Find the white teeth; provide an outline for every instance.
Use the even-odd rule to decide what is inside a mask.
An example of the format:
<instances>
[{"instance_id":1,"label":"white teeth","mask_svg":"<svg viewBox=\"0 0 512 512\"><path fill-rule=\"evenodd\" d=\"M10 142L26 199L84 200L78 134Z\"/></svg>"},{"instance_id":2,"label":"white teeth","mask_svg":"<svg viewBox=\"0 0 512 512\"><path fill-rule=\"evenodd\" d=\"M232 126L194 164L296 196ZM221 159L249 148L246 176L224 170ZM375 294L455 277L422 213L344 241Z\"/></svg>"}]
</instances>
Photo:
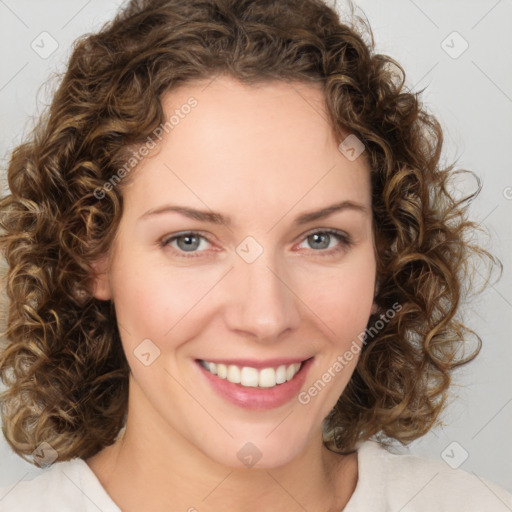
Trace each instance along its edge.
<instances>
[{"instance_id":1,"label":"white teeth","mask_svg":"<svg viewBox=\"0 0 512 512\"><path fill-rule=\"evenodd\" d=\"M231 365L228 367L227 380L228 380L233 383L240 383L241 381L241 372L240 370L237 366ZM214 363L210 363L210 365L212 364Z\"/></svg>"},{"instance_id":2,"label":"white teeth","mask_svg":"<svg viewBox=\"0 0 512 512\"><path fill-rule=\"evenodd\" d=\"M259 387L272 387L276 385L276 371L272 368L264 368L259 373L259 378L258 383Z\"/></svg>"},{"instance_id":3,"label":"white teeth","mask_svg":"<svg viewBox=\"0 0 512 512\"><path fill-rule=\"evenodd\" d=\"M276 368L264 368L260 370L250 367L239 367L235 365L216 364L216 363L201 360L201 364L206 370L222 379L226 379L230 382L247 387L252 387L271 388L277 385L292 380L301 367L301 363L295 363L287 366L283 364Z\"/></svg>"},{"instance_id":4,"label":"white teeth","mask_svg":"<svg viewBox=\"0 0 512 512\"><path fill-rule=\"evenodd\" d=\"M286 372L286 377L287 381L291 380L295 374L298 370L298 366L300 366L300 364L296 363L287 367Z\"/></svg>"},{"instance_id":5,"label":"white teeth","mask_svg":"<svg viewBox=\"0 0 512 512\"><path fill-rule=\"evenodd\" d=\"M286 366L284 365L282 365L278 367L276 373L276 383L279 384L286 382Z\"/></svg>"},{"instance_id":6,"label":"white teeth","mask_svg":"<svg viewBox=\"0 0 512 512\"><path fill-rule=\"evenodd\" d=\"M218 377L223 379L227 377L227 369L226 365L222 364L217 364L217 373Z\"/></svg>"},{"instance_id":7,"label":"white teeth","mask_svg":"<svg viewBox=\"0 0 512 512\"><path fill-rule=\"evenodd\" d=\"M249 387L258 387L258 370L254 368L248 367L243 367L241 370L241 379L240 383L244 386Z\"/></svg>"}]
</instances>

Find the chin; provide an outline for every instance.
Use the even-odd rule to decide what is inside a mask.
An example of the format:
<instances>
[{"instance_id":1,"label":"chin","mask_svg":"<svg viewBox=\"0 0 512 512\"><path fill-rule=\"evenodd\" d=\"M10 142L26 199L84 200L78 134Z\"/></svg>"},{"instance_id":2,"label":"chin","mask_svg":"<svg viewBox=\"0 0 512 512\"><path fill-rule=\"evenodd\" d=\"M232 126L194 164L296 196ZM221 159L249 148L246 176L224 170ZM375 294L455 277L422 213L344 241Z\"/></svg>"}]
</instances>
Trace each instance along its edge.
<instances>
[{"instance_id":1,"label":"chin","mask_svg":"<svg viewBox=\"0 0 512 512\"><path fill-rule=\"evenodd\" d=\"M284 425L285 421L281 426L277 423L274 428L278 427L269 435L270 429L259 435L237 436L226 443L212 441L212 444L204 448L203 453L209 458L219 464L235 469L268 469L281 467L291 462L307 447L308 441L303 432L296 436L289 433L290 424L287 424L288 431ZM282 427L282 432L276 432Z\"/></svg>"}]
</instances>

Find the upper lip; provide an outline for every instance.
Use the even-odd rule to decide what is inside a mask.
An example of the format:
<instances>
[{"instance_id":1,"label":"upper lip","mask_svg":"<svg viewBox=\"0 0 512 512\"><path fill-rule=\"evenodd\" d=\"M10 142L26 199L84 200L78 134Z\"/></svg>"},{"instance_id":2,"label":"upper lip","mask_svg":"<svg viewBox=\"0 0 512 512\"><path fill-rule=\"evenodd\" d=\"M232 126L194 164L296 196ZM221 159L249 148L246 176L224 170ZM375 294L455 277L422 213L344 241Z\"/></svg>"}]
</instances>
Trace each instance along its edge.
<instances>
[{"instance_id":1,"label":"upper lip","mask_svg":"<svg viewBox=\"0 0 512 512\"><path fill-rule=\"evenodd\" d=\"M310 357L299 358L296 357L292 358L276 358L263 360L243 359L212 359L206 358L202 360L218 364L223 364L227 366L232 365L242 367L246 366L258 369L273 367L284 365L288 366L295 363L301 363L311 358Z\"/></svg>"}]
</instances>

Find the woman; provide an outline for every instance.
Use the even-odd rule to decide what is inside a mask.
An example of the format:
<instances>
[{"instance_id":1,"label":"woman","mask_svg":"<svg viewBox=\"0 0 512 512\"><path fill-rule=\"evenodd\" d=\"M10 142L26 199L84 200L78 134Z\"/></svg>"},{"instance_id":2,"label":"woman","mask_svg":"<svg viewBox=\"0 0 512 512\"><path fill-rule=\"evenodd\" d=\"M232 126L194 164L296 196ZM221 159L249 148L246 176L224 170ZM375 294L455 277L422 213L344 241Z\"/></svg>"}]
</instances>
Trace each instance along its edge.
<instances>
[{"instance_id":1,"label":"woman","mask_svg":"<svg viewBox=\"0 0 512 512\"><path fill-rule=\"evenodd\" d=\"M436 423L443 408L453 369L475 358L477 351L458 357L469 329L456 318L472 254L497 262L486 250L466 242L466 234L477 227L465 218L465 202L453 202L447 187L453 170L438 167L443 135L439 123L422 109L415 94L403 92L403 70L390 58L375 54L356 30L341 23L333 9L319 1L212 1L144 0L131 2L108 26L78 42L49 112L30 141L14 150L8 173L11 194L2 200L2 245L9 268L6 290L11 300L7 340L0 357L0 373L7 388L1 399L5 438L19 455L49 470L0 494L0 510L99 510L106 511L221 510L492 510L512 505L512 496L499 486L439 462L392 454L386 447L394 440L405 444L426 434Z\"/></svg>"}]
</instances>

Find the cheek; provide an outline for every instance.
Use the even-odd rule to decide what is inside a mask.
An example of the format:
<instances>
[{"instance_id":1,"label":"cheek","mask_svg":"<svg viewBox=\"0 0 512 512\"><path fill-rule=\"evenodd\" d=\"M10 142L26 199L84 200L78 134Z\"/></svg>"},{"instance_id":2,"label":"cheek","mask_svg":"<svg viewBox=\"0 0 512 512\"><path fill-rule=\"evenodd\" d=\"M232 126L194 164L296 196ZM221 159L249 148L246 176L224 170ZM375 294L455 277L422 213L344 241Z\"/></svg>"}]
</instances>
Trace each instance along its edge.
<instances>
[{"instance_id":1,"label":"cheek","mask_svg":"<svg viewBox=\"0 0 512 512\"><path fill-rule=\"evenodd\" d=\"M186 330L191 327L190 322L197 310L198 305L218 278L218 276L203 275L201 279L197 279L197 272L181 269L172 273L158 266L138 265L136 260L118 261L117 272L113 274L113 299L115 303L117 317L123 342L128 349L132 349L144 339L149 338L161 347L168 346L173 338L186 338L190 333Z\"/></svg>"},{"instance_id":2,"label":"cheek","mask_svg":"<svg viewBox=\"0 0 512 512\"><path fill-rule=\"evenodd\" d=\"M360 260L357 265L349 265L317 275L313 281L309 280L302 284L304 301L316 314L322 322L330 328L328 336L332 338L335 335L343 340L356 336L365 329L369 318L374 296L375 267L372 258L368 258L368 261Z\"/></svg>"}]
</instances>

